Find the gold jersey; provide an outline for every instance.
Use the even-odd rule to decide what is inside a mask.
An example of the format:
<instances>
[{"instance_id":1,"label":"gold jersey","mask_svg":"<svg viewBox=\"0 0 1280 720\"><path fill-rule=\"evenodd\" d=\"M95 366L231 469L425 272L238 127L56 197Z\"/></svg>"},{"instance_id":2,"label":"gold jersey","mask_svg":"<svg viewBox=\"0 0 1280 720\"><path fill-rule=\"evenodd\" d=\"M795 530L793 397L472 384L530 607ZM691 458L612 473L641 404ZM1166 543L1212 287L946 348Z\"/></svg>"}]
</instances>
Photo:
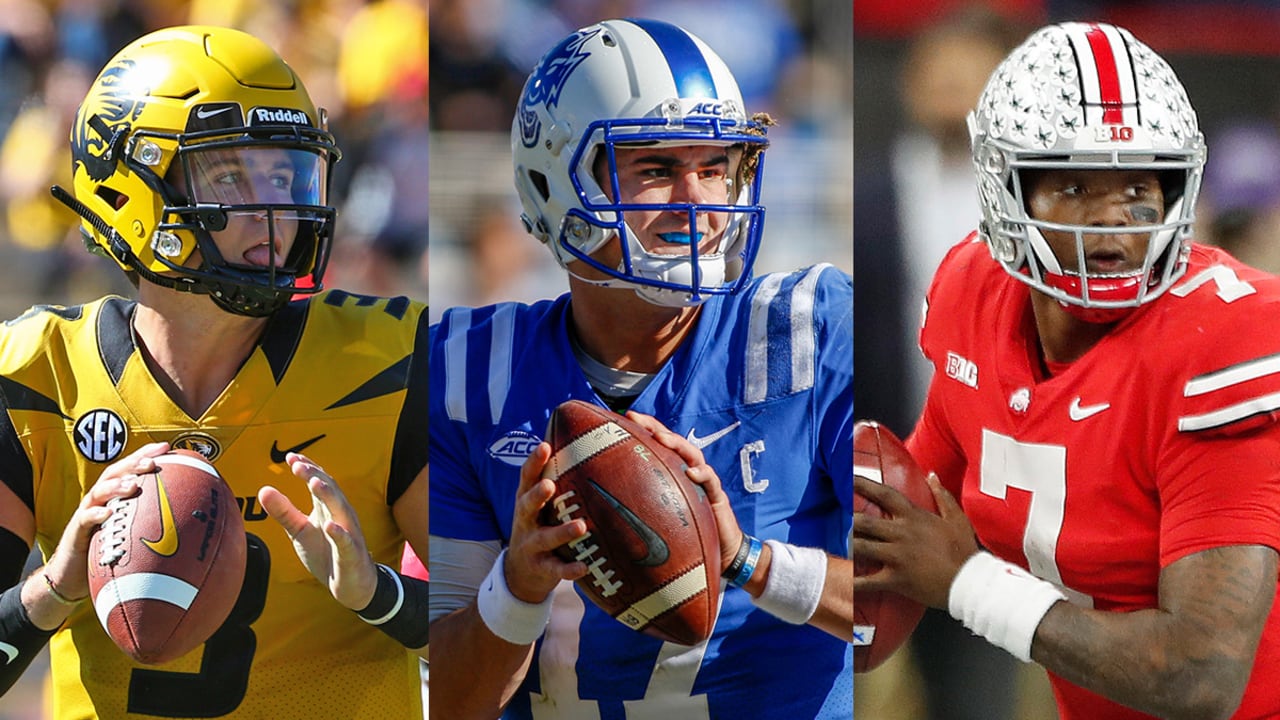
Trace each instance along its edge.
<instances>
[{"instance_id":1,"label":"gold jersey","mask_svg":"<svg viewBox=\"0 0 1280 720\"><path fill-rule=\"evenodd\" d=\"M7 412L0 415L0 478L34 509L38 547L47 559L84 493L108 464L149 442L162 441L201 452L218 468L238 498L250 542L246 578L232 616L202 647L170 663L149 667L135 663L106 636L89 602L80 606L51 640L52 703L56 720L211 717L274 720L422 718L418 657L338 604L299 561L286 534L255 499L260 486L273 484L305 512L312 505L304 482L288 471L283 455L291 450L303 451L334 477L358 513L369 549L377 561L397 568L405 544L390 507L426 463L426 352L414 353L418 342L425 346L427 314L421 303L331 291L289 306L272 317L259 344L215 403L199 419L185 415L156 383L133 340L130 320L136 304L116 296L78 307L37 307L0 328L0 389Z\"/></svg>"}]
</instances>

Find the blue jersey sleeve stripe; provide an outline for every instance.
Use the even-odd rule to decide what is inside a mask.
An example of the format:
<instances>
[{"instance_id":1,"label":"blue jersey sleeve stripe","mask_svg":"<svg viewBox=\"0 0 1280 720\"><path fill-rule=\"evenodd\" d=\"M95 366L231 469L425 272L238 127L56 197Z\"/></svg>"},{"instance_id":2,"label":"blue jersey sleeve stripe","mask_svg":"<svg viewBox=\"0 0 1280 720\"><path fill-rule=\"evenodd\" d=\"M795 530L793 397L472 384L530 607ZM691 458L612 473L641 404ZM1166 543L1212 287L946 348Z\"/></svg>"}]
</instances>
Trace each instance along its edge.
<instances>
[{"instance_id":1,"label":"blue jersey sleeve stripe","mask_svg":"<svg viewBox=\"0 0 1280 720\"><path fill-rule=\"evenodd\" d=\"M471 324L471 310L467 308L459 308L448 312L447 334L444 344L445 373L446 381L445 404L447 415L450 420L466 423L468 420L466 408L467 402L467 362L467 334Z\"/></svg>"},{"instance_id":2,"label":"blue jersey sleeve stripe","mask_svg":"<svg viewBox=\"0 0 1280 720\"><path fill-rule=\"evenodd\" d=\"M790 321L791 327L791 392L798 392L814 387L816 367L815 291L821 274L830 264L819 264L809 269L802 277L793 290Z\"/></svg>"},{"instance_id":3,"label":"blue jersey sleeve stripe","mask_svg":"<svg viewBox=\"0 0 1280 720\"><path fill-rule=\"evenodd\" d=\"M629 19L632 23L643 29L654 41L664 56L671 71L679 98L719 98L711 71L702 52L690 36L681 29L666 23L642 19Z\"/></svg>"},{"instance_id":4,"label":"blue jersey sleeve stripe","mask_svg":"<svg viewBox=\"0 0 1280 720\"><path fill-rule=\"evenodd\" d=\"M511 386L511 370L513 357L515 304L504 304L498 308L490 320L492 331L492 340L490 350L489 375L488 387L490 420L493 425L498 424Z\"/></svg>"},{"instance_id":5,"label":"blue jersey sleeve stripe","mask_svg":"<svg viewBox=\"0 0 1280 720\"><path fill-rule=\"evenodd\" d=\"M763 278L753 298L748 323L748 332L746 348L744 402L750 404L763 401L768 395L769 364L768 357L768 349L769 311L773 301L778 294L785 274L773 274Z\"/></svg>"}]
</instances>

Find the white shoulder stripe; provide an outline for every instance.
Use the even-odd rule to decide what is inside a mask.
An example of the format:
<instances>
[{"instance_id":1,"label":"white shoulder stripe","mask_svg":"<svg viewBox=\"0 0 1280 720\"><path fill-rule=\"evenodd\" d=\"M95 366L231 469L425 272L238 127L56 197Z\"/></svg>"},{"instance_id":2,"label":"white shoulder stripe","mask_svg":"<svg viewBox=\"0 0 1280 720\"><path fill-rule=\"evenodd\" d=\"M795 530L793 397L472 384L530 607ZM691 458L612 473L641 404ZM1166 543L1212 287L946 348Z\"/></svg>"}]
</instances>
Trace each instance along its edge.
<instances>
[{"instance_id":1,"label":"white shoulder stripe","mask_svg":"<svg viewBox=\"0 0 1280 720\"><path fill-rule=\"evenodd\" d=\"M514 337L514 317L516 306L512 304L507 304L498 308L491 320L492 332L488 387L490 412L490 419L493 424L498 424L511 384L511 378Z\"/></svg>"},{"instance_id":2,"label":"white shoulder stripe","mask_svg":"<svg viewBox=\"0 0 1280 720\"><path fill-rule=\"evenodd\" d=\"M1236 365L1225 369L1194 378L1187 383L1184 389L1184 397L1194 397L1273 374L1280 373L1280 355L1272 355Z\"/></svg>"},{"instance_id":3,"label":"white shoulder stripe","mask_svg":"<svg viewBox=\"0 0 1280 720\"><path fill-rule=\"evenodd\" d=\"M780 273L766 276L759 286L753 299L749 319L746 352L744 401L749 404L762 401L767 397L768 385L768 320L769 310L773 300L778 294L784 275Z\"/></svg>"},{"instance_id":4,"label":"white shoulder stripe","mask_svg":"<svg viewBox=\"0 0 1280 720\"><path fill-rule=\"evenodd\" d=\"M448 418L455 421L467 422L466 404L467 342L467 333L471 325L471 311L468 307L451 310L448 335L444 342L444 354L446 385L445 394L445 404Z\"/></svg>"},{"instance_id":5,"label":"white shoulder stripe","mask_svg":"<svg viewBox=\"0 0 1280 720\"><path fill-rule=\"evenodd\" d=\"M823 270L833 266L825 263L816 265L806 272L797 284L792 296L791 311L791 349L792 380L791 391L797 392L814 387L816 372L816 337L814 318L815 296L816 287Z\"/></svg>"},{"instance_id":6,"label":"white shoulder stripe","mask_svg":"<svg viewBox=\"0 0 1280 720\"><path fill-rule=\"evenodd\" d=\"M1272 393L1245 401L1237 404L1200 415L1178 417L1178 430L1186 432L1202 430L1224 426L1251 416L1280 410L1280 393Z\"/></svg>"}]
</instances>

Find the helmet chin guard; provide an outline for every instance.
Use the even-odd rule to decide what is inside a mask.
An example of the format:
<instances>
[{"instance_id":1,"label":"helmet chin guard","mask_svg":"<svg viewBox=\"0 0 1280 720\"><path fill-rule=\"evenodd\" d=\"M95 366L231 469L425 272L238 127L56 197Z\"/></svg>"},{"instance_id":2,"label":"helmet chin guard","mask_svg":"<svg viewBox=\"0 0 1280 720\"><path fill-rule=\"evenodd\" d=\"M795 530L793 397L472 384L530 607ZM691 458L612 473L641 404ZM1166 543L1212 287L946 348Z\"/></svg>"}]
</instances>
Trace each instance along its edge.
<instances>
[{"instance_id":1,"label":"helmet chin guard","mask_svg":"<svg viewBox=\"0 0 1280 720\"><path fill-rule=\"evenodd\" d=\"M746 115L738 86L722 60L699 39L674 25L648 20L611 20L576 31L545 55L527 81L511 130L516 185L523 207L522 221L528 231L548 246L562 267L579 260L610 278L592 284L633 288L646 301L669 306L697 305L712 295L734 293L749 280L763 225L764 209L759 203L766 127ZM723 203L620 203L616 149L707 145L741 149ZM696 242L689 242L688 254L657 253L645 248L627 222L626 214L640 212L680 213L688 217L687 238L699 238L697 216L721 212L729 218L725 229L712 251L700 253ZM616 241L621 259L615 264L599 261L596 251ZM605 175L606 189L597 179L597 170Z\"/></svg>"},{"instance_id":2,"label":"helmet chin guard","mask_svg":"<svg viewBox=\"0 0 1280 720\"><path fill-rule=\"evenodd\" d=\"M1132 309L1163 295L1184 272L1206 154L1196 115L1179 80L1165 61L1126 30L1104 23L1063 23L1038 30L996 68L968 121L983 218L979 231L997 261L1010 275L1060 302L1073 316L1089 322L1116 322ZM1160 180L1166 206L1130 216L1134 223L1116 228L1052 223L1030 217L1025 191L1026 173L1047 170L1151 170ZM1142 266L1115 273L1089 271L1085 256L1085 235L1148 235ZM1065 268L1044 238L1044 231L1074 235L1075 261Z\"/></svg>"}]
</instances>

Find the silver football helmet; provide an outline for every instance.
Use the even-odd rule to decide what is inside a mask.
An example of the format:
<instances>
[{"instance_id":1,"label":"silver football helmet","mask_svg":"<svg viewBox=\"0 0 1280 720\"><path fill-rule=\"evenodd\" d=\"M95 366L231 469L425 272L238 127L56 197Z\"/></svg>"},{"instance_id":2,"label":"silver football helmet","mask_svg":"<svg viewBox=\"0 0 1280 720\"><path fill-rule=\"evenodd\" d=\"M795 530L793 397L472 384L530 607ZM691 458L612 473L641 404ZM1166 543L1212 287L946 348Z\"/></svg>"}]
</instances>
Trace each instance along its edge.
<instances>
[{"instance_id":1,"label":"silver football helmet","mask_svg":"<svg viewBox=\"0 0 1280 720\"><path fill-rule=\"evenodd\" d=\"M968 120L983 218L980 233L996 259L1011 275L1059 301L1072 314L1090 322L1111 322L1165 292L1185 271L1187 251L1206 154L1204 139L1183 86L1166 61L1124 29L1107 24L1070 22L1046 27L1033 34L997 67ZM1028 217L1023 171L1044 169L1143 169L1158 172L1165 197L1164 216L1154 213L1148 224L1104 228L1046 222ZM1084 234L1150 234L1145 259L1138 271L1115 274L1090 273L1085 266ZM1064 268L1043 237L1042 230L1075 234L1078 271Z\"/></svg>"},{"instance_id":2,"label":"silver football helmet","mask_svg":"<svg viewBox=\"0 0 1280 720\"><path fill-rule=\"evenodd\" d=\"M760 241L764 211L759 202L765 128L747 116L737 83L720 57L698 38L676 26L652 20L610 20L576 31L547 53L527 80L511 130L516 185L523 207L522 219L527 230L549 247L562 267L578 259L610 277L594 284L634 288L641 297L656 304L676 306L699 304L709 295L733 293L747 281ZM731 177L725 203L623 204L610 199L619 197L615 151L616 147L658 147L675 145L740 146L745 150L736 177ZM705 213L727 213L730 222L712 253L700 253L696 242L690 242L690 254L672 255L648 252L628 225L624 213L639 211L679 212L689 217L689 238L697 238L696 216ZM616 268L603 264L591 255L617 238L622 259ZM613 195L607 194L592 171L604 162Z\"/></svg>"}]
</instances>

